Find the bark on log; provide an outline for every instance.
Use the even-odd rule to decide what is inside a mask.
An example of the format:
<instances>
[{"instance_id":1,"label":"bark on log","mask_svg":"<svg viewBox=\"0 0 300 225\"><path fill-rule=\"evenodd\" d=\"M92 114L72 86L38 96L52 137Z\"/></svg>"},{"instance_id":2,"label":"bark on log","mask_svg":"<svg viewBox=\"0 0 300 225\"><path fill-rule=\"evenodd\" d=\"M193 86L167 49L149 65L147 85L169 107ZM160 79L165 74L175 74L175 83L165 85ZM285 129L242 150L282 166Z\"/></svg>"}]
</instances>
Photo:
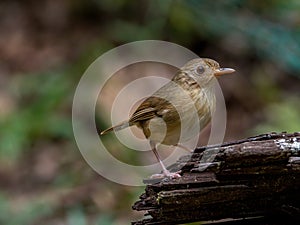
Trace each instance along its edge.
<instances>
[{"instance_id":1,"label":"bark on log","mask_svg":"<svg viewBox=\"0 0 300 225\"><path fill-rule=\"evenodd\" d=\"M168 168L174 172L181 168L182 177L178 179L150 180L145 180L147 184L145 193L140 196L140 200L133 205L133 210L147 210L145 219L131 223L135 225L166 224L180 224L189 222L221 220L231 218L230 224L290 224L280 222L276 219L272 222L270 218L274 219L274 215L288 215L286 222L299 220L300 215L300 132L291 134L283 133L271 133L220 145L197 148L191 155L182 157L173 165Z\"/></svg>"}]
</instances>

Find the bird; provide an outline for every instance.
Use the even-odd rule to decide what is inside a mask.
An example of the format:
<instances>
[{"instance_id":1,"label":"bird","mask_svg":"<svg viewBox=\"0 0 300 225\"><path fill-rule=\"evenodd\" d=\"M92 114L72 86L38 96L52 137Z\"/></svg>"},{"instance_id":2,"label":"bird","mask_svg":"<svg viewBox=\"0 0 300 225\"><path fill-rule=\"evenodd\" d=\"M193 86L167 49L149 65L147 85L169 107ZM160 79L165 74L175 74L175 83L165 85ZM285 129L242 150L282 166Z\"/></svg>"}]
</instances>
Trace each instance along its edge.
<instances>
[{"instance_id":1,"label":"bird","mask_svg":"<svg viewBox=\"0 0 300 225\"><path fill-rule=\"evenodd\" d=\"M129 119L100 132L100 136L113 131L116 132L131 126L136 126L142 130L145 136L149 141L152 150L162 169L162 173L152 175L151 178L162 178L166 177L174 179L181 177L180 171L174 173L167 170L158 153L157 148L160 144L179 147L189 151L188 148L180 144L179 142L187 141L200 133L200 129L204 128L210 121L213 113L216 107L216 101L213 88L214 78L235 72L233 68L221 68L218 62L209 58L196 58L189 61L177 71L171 80L143 101L132 114Z\"/></svg>"}]
</instances>

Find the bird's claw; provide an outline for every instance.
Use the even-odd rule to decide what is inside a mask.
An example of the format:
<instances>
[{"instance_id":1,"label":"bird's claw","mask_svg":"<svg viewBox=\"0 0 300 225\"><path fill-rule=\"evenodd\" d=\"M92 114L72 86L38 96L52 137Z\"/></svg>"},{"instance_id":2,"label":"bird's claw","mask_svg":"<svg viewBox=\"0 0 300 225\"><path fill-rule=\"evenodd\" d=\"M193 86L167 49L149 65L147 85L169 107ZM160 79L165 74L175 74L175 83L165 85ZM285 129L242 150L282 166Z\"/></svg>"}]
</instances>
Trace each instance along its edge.
<instances>
[{"instance_id":1,"label":"bird's claw","mask_svg":"<svg viewBox=\"0 0 300 225\"><path fill-rule=\"evenodd\" d=\"M172 179L176 179L181 177L180 173L182 172L180 171L178 171L174 173L168 171L164 171L164 173L160 174L154 174L149 178L154 179L162 179L167 178Z\"/></svg>"}]
</instances>

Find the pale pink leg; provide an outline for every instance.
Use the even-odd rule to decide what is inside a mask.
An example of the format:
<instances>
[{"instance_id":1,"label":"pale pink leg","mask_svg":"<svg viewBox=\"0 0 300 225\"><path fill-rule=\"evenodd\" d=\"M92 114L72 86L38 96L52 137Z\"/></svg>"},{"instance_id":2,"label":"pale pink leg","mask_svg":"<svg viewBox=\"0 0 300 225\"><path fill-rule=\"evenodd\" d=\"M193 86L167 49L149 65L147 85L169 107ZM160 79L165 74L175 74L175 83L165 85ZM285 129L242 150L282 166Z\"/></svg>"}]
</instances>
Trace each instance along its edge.
<instances>
[{"instance_id":1,"label":"pale pink leg","mask_svg":"<svg viewBox=\"0 0 300 225\"><path fill-rule=\"evenodd\" d=\"M179 173L182 171L175 172L177 173L172 173L169 171L168 171L160 158L156 148L156 144L154 142L150 141L150 143L152 150L154 153L156 157L162 168L163 172L163 174L155 174L150 177L153 178L162 178L166 177L173 178L177 178L181 177Z\"/></svg>"}]
</instances>

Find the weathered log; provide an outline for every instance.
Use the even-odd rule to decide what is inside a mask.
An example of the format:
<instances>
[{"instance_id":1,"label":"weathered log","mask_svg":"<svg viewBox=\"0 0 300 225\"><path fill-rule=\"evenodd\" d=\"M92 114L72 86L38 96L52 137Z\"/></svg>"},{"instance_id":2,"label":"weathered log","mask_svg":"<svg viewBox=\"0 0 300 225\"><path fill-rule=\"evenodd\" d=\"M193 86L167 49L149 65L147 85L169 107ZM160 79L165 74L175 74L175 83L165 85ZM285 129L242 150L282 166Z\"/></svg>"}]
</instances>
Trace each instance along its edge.
<instances>
[{"instance_id":1,"label":"weathered log","mask_svg":"<svg viewBox=\"0 0 300 225\"><path fill-rule=\"evenodd\" d=\"M140 195L140 200L133 205L133 210L147 210L147 218L131 223L135 225L150 224L180 224L189 222L221 220L231 218L234 225L237 221L242 224L240 220L232 220L249 218L245 224L249 224L250 220L260 222L252 224L275 224L279 221L265 222L269 215L277 215L281 213L288 215L289 220L300 219L300 132L292 134L282 133L270 133L234 142L219 145L196 148L192 155L182 157L174 164L170 166L168 170L175 171L181 169L182 177L178 179L146 180L147 185L144 194Z\"/></svg>"}]
</instances>

